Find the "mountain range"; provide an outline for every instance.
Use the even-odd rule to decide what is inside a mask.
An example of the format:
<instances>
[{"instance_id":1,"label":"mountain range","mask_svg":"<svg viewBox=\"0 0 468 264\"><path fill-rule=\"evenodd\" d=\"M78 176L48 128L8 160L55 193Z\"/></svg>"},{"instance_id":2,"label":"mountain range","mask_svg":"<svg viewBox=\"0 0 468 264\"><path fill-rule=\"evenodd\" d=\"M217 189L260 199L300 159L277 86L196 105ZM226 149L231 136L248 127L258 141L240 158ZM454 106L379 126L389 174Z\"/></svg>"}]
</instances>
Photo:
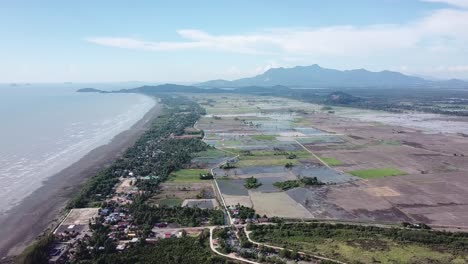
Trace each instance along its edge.
<instances>
[{"instance_id":1,"label":"mountain range","mask_svg":"<svg viewBox=\"0 0 468 264\"><path fill-rule=\"evenodd\" d=\"M399 72L389 71L372 72L364 69L346 70L342 71L334 69L323 68L316 64L308 66L298 66L291 68L273 68L268 70L262 74L252 77L239 79L231 81L225 80L213 80L197 84L196 86L203 87L230 88L250 86L273 86L278 85L294 87L353 88L367 88L379 87L392 88L390 87L401 88L411 87L420 88L468 88L468 82L456 79L446 80L430 80L419 77L406 75Z\"/></svg>"}]
</instances>

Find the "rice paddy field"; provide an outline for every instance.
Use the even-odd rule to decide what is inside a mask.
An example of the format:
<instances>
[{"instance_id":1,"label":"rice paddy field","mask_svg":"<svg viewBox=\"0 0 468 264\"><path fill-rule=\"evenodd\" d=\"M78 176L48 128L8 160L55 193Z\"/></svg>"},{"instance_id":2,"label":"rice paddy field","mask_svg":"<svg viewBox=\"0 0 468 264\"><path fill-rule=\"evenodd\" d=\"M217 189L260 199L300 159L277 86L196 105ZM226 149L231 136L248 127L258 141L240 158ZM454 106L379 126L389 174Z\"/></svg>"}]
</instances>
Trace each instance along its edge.
<instances>
[{"instance_id":1,"label":"rice paddy field","mask_svg":"<svg viewBox=\"0 0 468 264\"><path fill-rule=\"evenodd\" d=\"M206 181L200 179L200 174L207 174L209 171L205 169L181 169L170 174L170 175L167 181L170 182L181 182L185 183L189 182L197 182Z\"/></svg>"},{"instance_id":2,"label":"rice paddy field","mask_svg":"<svg viewBox=\"0 0 468 264\"><path fill-rule=\"evenodd\" d=\"M418 130L419 126L407 125L410 120L399 126L392 123L369 121L373 111L360 110L360 115L342 108L335 114L321 110L322 106L288 99L262 96L202 94L204 95L190 95L208 111L197 123L195 128L204 130L206 143L214 147L206 152L197 154L192 161L191 169L212 169L223 197L228 205L243 204L271 216L307 218L314 219L335 219L398 223L402 221L422 222L443 228L468 228L468 178L463 176L468 174L468 138L458 134L436 134ZM326 185L294 188L286 191L279 190L272 184L304 177L315 177ZM245 178L255 177L261 185L254 189L245 189ZM182 174L174 177L175 181L183 179L196 181L194 174L190 176ZM231 164L227 170L219 167L226 163Z\"/></svg>"},{"instance_id":3,"label":"rice paddy field","mask_svg":"<svg viewBox=\"0 0 468 264\"><path fill-rule=\"evenodd\" d=\"M350 174L364 179L381 178L391 176L396 176L405 175L406 173L397 169L391 168L379 168L375 169L370 169L351 171Z\"/></svg>"}]
</instances>

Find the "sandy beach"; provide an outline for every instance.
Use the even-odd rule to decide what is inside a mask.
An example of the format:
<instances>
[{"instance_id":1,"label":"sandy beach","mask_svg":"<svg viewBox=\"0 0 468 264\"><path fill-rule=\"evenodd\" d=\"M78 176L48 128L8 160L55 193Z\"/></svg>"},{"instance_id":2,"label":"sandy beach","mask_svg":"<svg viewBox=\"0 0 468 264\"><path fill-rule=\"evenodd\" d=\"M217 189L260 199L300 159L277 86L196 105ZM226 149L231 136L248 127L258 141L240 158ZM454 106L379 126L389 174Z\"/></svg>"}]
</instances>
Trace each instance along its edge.
<instances>
[{"instance_id":1,"label":"sandy beach","mask_svg":"<svg viewBox=\"0 0 468 264\"><path fill-rule=\"evenodd\" d=\"M30 243L45 230L52 228L57 222L64 207L69 199L76 193L80 191L80 187L88 178L96 173L100 169L111 164L115 160L124 153L126 149L134 144L134 143L150 125L152 120L161 112L161 105L156 104L145 116L130 128L114 137L110 143L99 147L91 151L77 162L65 169L47 179L40 188L26 198L17 206L13 208L4 215L0 216L0 262L8 261L9 258L18 254Z\"/></svg>"}]
</instances>

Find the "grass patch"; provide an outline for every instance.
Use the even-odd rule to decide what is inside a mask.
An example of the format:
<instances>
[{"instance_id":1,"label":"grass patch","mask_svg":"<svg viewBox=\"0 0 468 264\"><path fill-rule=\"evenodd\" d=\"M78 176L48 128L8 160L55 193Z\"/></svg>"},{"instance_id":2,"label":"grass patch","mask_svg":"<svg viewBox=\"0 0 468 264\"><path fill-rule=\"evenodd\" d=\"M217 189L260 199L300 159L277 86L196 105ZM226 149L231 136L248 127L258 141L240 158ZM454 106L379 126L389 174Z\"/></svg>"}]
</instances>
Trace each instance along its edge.
<instances>
[{"instance_id":1,"label":"grass patch","mask_svg":"<svg viewBox=\"0 0 468 264\"><path fill-rule=\"evenodd\" d=\"M204 174L208 173L208 170L204 169L182 169L171 173L168 179L169 182L198 182L202 181L200 178L200 174Z\"/></svg>"},{"instance_id":2,"label":"grass patch","mask_svg":"<svg viewBox=\"0 0 468 264\"><path fill-rule=\"evenodd\" d=\"M319 158L327 164L327 165L332 166L337 166L342 164L342 162L341 161L334 158L328 157L321 157Z\"/></svg>"},{"instance_id":3,"label":"grass patch","mask_svg":"<svg viewBox=\"0 0 468 264\"><path fill-rule=\"evenodd\" d=\"M377 168L375 169L356 170L349 172L351 174L358 177L365 179L381 178L389 176L395 176L404 175L407 173L394 168Z\"/></svg>"},{"instance_id":4,"label":"grass patch","mask_svg":"<svg viewBox=\"0 0 468 264\"><path fill-rule=\"evenodd\" d=\"M318 223L310 224L287 224L280 226L264 226L256 225L251 227L253 240L290 248L335 259L349 263L384 263L388 264L397 263L468 263L468 252L466 246L468 242L468 236L464 234L452 234L448 233L416 230L402 230L385 228L339 225L334 225Z\"/></svg>"},{"instance_id":5,"label":"grass patch","mask_svg":"<svg viewBox=\"0 0 468 264\"><path fill-rule=\"evenodd\" d=\"M264 141L271 141L276 140L276 136L274 135L251 135L250 137L255 140Z\"/></svg>"}]
</instances>

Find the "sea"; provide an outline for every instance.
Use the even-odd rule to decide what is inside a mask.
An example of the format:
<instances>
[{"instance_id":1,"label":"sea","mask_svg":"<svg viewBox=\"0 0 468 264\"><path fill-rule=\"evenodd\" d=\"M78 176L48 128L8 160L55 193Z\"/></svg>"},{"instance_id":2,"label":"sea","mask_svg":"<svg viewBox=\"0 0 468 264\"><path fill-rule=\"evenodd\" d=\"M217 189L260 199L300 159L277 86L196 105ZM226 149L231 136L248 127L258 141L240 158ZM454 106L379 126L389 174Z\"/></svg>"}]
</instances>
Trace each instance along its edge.
<instances>
[{"instance_id":1,"label":"sea","mask_svg":"<svg viewBox=\"0 0 468 264\"><path fill-rule=\"evenodd\" d=\"M155 101L149 97L137 94L118 94L76 93L77 89L90 87L107 90L136 87L132 84L69 84L0 84L0 215L4 214L41 186L44 181L51 176L77 161L93 149L110 142L114 136L128 129L138 121L155 105Z\"/></svg>"}]
</instances>

